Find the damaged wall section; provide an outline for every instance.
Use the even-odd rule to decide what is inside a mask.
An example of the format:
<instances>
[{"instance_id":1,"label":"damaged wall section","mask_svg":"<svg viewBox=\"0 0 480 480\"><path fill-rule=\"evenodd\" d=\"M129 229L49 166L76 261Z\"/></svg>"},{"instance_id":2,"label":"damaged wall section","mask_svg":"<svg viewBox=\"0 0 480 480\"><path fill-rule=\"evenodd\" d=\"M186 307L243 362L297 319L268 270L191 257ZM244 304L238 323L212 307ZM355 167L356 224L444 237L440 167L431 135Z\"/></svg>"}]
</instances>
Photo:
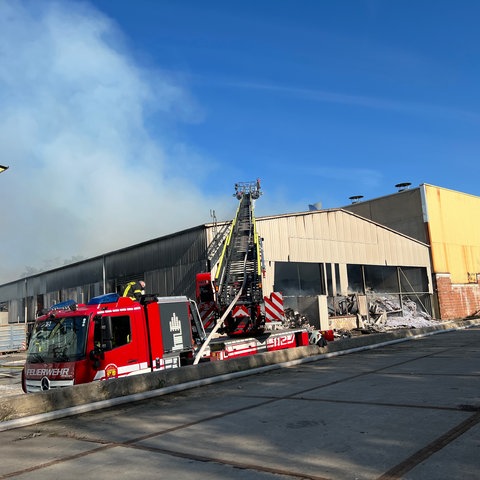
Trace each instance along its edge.
<instances>
[{"instance_id":1,"label":"damaged wall section","mask_svg":"<svg viewBox=\"0 0 480 480\"><path fill-rule=\"evenodd\" d=\"M427 267L407 267L378 265L338 264L294 262L276 262L275 271L274 290L282 292L286 306L296 311L300 311L309 318L311 324L317 328L322 328L327 325L331 328L349 328L364 327L370 324L382 324L390 317L394 318L407 316L412 319L432 319L432 307ZM320 311L315 296L326 296L326 303L329 323L321 322ZM358 297L365 297L366 310L362 310ZM339 273L345 273L346 283L338 281L344 276Z\"/></svg>"},{"instance_id":2,"label":"damaged wall section","mask_svg":"<svg viewBox=\"0 0 480 480\"><path fill-rule=\"evenodd\" d=\"M390 195L357 203L343 208L373 221L378 222L430 245L431 249L432 267L435 296L434 305L438 318L445 320L473 317L480 314L480 229L477 220L480 214L480 197L427 184L423 184L418 187L406 190Z\"/></svg>"},{"instance_id":3,"label":"damaged wall section","mask_svg":"<svg viewBox=\"0 0 480 480\"><path fill-rule=\"evenodd\" d=\"M432 286L429 249L424 243L341 209L301 213L257 219L259 233L264 239L264 250L267 270L264 286L283 293L286 307L298 310L302 308L312 316L311 322L315 327L325 328L325 317L328 317L328 326L356 327L361 322L375 321L383 312L387 316L406 315L413 311L419 317L432 318ZM364 312L360 307L365 304Z\"/></svg>"}]
</instances>

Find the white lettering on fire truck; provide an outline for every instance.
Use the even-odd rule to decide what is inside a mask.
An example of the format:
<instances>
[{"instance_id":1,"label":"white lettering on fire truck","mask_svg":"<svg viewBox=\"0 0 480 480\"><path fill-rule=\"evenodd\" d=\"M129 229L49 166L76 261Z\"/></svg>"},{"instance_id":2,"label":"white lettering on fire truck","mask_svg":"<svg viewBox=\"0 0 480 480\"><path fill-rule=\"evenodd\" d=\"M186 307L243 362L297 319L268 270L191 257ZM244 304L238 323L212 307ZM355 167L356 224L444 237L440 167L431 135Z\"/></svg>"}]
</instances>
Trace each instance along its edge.
<instances>
[{"instance_id":1,"label":"white lettering on fire truck","mask_svg":"<svg viewBox=\"0 0 480 480\"><path fill-rule=\"evenodd\" d=\"M283 347L294 346L294 335L292 334L285 334L287 335L278 336L270 338L267 341L269 348L274 348Z\"/></svg>"},{"instance_id":2,"label":"white lettering on fire truck","mask_svg":"<svg viewBox=\"0 0 480 480\"><path fill-rule=\"evenodd\" d=\"M60 376L64 377L69 375L71 369L67 368L41 368L39 369L27 369L27 375L36 376Z\"/></svg>"},{"instance_id":3,"label":"white lettering on fire truck","mask_svg":"<svg viewBox=\"0 0 480 480\"><path fill-rule=\"evenodd\" d=\"M180 320L176 314L174 312L169 323L170 329L173 335L173 350L183 349L183 344L182 329Z\"/></svg>"}]
</instances>

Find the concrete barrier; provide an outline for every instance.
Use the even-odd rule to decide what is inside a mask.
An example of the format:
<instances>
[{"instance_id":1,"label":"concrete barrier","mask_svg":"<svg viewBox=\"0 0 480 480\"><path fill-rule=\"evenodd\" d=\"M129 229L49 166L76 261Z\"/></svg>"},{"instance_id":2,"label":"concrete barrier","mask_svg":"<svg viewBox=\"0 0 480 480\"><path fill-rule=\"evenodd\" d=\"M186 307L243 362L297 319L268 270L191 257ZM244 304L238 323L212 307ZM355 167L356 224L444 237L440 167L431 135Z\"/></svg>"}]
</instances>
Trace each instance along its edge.
<instances>
[{"instance_id":1,"label":"concrete barrier","mask_svg":"<svg viewBox=\"0 0 480 480\"><path fill-rule=\"evenodd\" d=\"M2 422L10 422L14 420L90 404L98 404L105 407L115 404L138 400L146 397L136 395L151 391L153 396L171 392L168 387L184 386L180 389L195 388L200 380L211 379L221 381L223 376L240 372L247 374L256 373L259 369L271 367L280 368L282 363L311 361L334 354L344 354L364 348L370 348L415 337L438 333L442 331L466 328L480 323L480 319L440 323L438 326L412 329L401 329L388 332L364 335L336 340L323 348L314 345L265 353L221 361L204 363L197 365L104 381L85 384L42 392L11 396L0 400L0 431ZM118 399L116 403L112 403L112 399Z\"/></svg>"}]
</instances>

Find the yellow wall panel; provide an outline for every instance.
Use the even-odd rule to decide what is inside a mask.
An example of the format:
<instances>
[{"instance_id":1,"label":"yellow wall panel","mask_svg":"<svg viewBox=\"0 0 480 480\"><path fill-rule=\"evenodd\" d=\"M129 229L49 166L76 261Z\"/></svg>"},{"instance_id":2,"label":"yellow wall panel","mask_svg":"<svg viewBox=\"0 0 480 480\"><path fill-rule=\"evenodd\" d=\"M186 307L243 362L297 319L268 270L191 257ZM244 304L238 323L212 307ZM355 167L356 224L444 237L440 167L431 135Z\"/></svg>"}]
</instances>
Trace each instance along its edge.
<instances>
[{"instance_id":1,"label":"yellow wall panel","mask_svg":"<svg viewBox=\"0 0 480 480\"><path fill-rule=\"evenodd\" d=\"M429 232L432 250L432 258L434 271L438 273L450 273L452 283L468 283L468 273L480 273L480 197L429 185L425 185L425 194L428 218Z\"/></svg>"}]
</instances>

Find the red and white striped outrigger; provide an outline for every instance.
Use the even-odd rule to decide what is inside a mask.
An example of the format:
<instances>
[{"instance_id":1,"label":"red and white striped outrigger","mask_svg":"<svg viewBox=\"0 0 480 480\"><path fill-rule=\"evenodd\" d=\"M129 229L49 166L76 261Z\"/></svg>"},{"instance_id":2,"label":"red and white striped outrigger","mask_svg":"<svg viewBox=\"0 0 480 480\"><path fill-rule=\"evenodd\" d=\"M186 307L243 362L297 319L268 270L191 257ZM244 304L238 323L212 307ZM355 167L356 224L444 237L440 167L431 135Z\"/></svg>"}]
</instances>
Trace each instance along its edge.
<instances>
[{"instance_id":1,"label":"red and white striped outrigger","mask_svg":"<svg viewBox=\"0 0 480 480\"><path fill-rule=\"evenodd\" d=\"M265 318L267 322L278 321L283 321L285 316L283 299L283 295L279 292L272 292L270 297L265 296L264 298Z\"/></svg>"}]
</instances>

